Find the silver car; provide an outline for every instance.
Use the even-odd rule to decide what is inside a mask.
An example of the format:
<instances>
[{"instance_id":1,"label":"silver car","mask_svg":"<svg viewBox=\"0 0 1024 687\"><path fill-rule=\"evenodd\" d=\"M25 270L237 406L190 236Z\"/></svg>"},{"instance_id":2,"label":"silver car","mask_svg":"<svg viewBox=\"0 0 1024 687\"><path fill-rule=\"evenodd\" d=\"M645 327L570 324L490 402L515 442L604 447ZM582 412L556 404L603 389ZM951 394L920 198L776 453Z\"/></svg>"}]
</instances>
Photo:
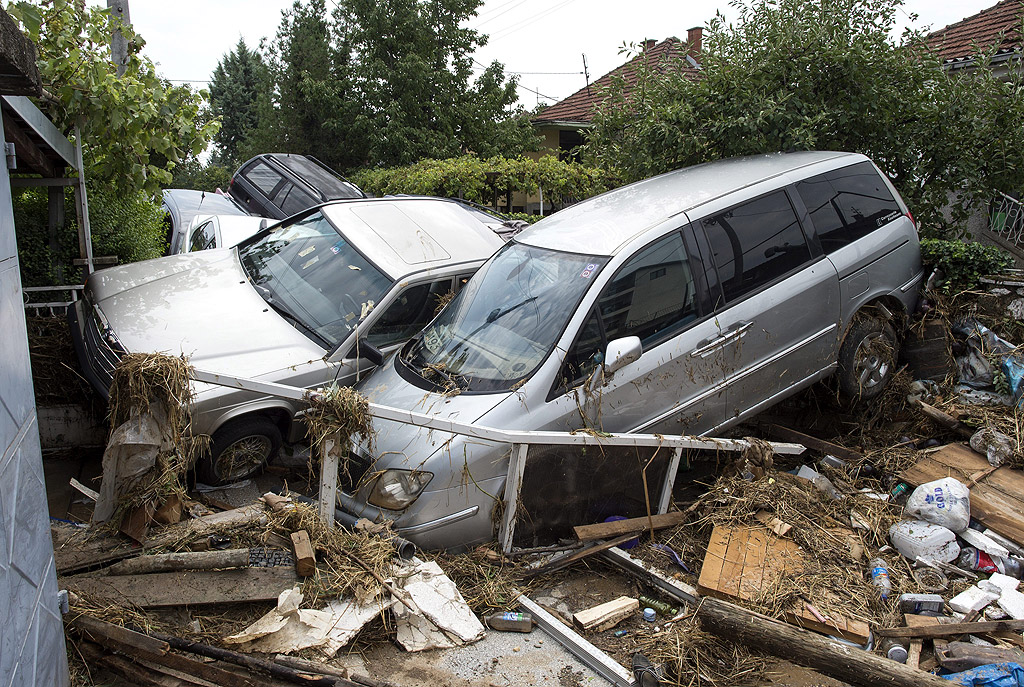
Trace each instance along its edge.
<instances>
[{"instance_id":1,"label":"silver car","mask_svg":"<svg viewBox=\"0 0 1024 687\"><path fill-rule=\"evenodd\" d=\"M443 296L456 291L505 242L460 203L438 199L410 198L342 200L302 213L230 249L205 250L102 270L88 278L83 298L71 312L72 331L85 375L106 395L117 360L125 351L185 354L198 369L303 387L317 387L328 383L351 384L380 361L380 353L394 350L433 318ZM258 470L280 447L284 438L295 442L304 435L304 424L293 420L299 404L246 391L199 384L193 410L194 430L212 435L212 453L197 465L197 479L213 485L238 480Z\"/></svg>"},{"instance_id":2,"label":"silver car","mask_svg":"<svg viewBox=\"0 0 1024 687\"><path fill-rule=\"evenodd\" d=\"M850 153L807 152L732 159L680 170L615 190L565 209L527 229L493 256L440 315L359 387L376 403L500 429L565 431L588 427L606 431L702 435L720 432L835 372L845 393L869 399L880 393L892 373L901 322L915 306L922 271L915 223L893 186L866 157ZM510 446L378 420L376 442L357 446L358 468L338 499L343 509L356 516L394 520L399 533L425 548L462 548L493 539L494 498L503 493Z\"/></svg>"}]
</instances>

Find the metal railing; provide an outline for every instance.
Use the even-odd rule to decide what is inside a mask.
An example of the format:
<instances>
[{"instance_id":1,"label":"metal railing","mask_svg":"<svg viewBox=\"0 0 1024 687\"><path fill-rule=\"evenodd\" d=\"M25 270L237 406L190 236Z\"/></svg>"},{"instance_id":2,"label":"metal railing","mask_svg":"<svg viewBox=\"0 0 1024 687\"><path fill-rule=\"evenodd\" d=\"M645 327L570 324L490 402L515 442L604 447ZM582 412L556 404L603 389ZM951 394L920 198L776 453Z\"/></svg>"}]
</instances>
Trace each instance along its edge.
<instances>
[{"instance_id":1,"label":"metal railing","mask_svg":"<svg viewBox=\"0 0 1024 687\"><path fill-rule=\"evenodd\" d=\"M370 403L368 410L371 417L484 440L509 444L511 451L503 498L502 519L499 532L499 542L506 553L511 551L528 453L531 447L558 445L649 448L664 448L672 451L665 477L660 487L656 513L667 512L683 449L694 449L732 451L743 451L751 445L747 440L646 434L567 432L510 430L454 421L413 411ZM306 401L313 390L198 370L194 370L192 377L195 381L242 389L301 402ZM339 455L339 439L325 440L322 452L319 507L321 519L333 526L336 505ZM800 454L806 449L802 444L767 442L778 454Z\"/></svg>"},{"instance_id":2,"label":"metal railing","mask_svg":"<svg viewBox=\"0 0 1024 687\"><path fill-rule=\"evenodd\" d=\"M84 285L59 285L57 286L35 287L24 287L22 290L24 294L24 306L26 310L35 310L37 315L43 314L39 311L48 310L50 316L55 317L65 314L68 306L73 305L78 299ZM32 300L35 298L46 298L43 302ZM61 296L66 294L69 300L61 299Z\"/></svg>"},{"instance_id":3,"label":"metal railing","mask_svg":"<svg viewBox=\"0 0 1024 687\"><path fill-rule=\"evenodd\" d=\"M1024 253L1024 203L1005 194L1001 192L990 210L988 232L1004 240Z\"/></svg>"}]
</instances>

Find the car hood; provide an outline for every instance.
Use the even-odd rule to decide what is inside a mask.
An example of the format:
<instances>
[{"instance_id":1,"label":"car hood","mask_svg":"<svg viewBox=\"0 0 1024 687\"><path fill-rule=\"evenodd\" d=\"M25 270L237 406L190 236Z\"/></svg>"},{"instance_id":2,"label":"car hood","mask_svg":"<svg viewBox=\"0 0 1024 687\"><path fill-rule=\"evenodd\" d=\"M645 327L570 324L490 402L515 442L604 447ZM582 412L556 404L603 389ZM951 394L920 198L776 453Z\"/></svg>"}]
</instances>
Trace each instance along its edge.
<instances>
[{"instance_id":1,"label":"car hood","mask_svg":"<svg viewBox=\"0 0 1024 687\"><path fill-rule=\"evenodd\" d=\"M370 376L359 386L359 390L373 403L425 414L442 419L468 423L477 422L512 394L508 393L445 395L425 390L406 381L396 370L397 353ZM372 455L376 460L374 469L399 468L422 469L431 456L448 464L449 457L438 450L458 435L448 432L428 429L405 423L373 419L375 434ZM494 474L505 475L506 467L501 465ZM492 442L475 439L467 439L476 444L488 444ZM477 473L482 478L490 476ZM366 451L365 442L361 448Z\"/></svg>"},{"instance_id":2,"label":"car hood","mask_svg":"<svg viewBox=\"0 0 1024 687\"><path fill-rule=\"evenodd\" d=\"M192 365L200 369L245 377L255 377L322 357L326 352L273 311L251 286L232 250L209 250L157 259L99 271L89 278L87 288L92 301L99 309L122 346L129 352L156 352L188 356Z\"/></svg>"}]
</instances>

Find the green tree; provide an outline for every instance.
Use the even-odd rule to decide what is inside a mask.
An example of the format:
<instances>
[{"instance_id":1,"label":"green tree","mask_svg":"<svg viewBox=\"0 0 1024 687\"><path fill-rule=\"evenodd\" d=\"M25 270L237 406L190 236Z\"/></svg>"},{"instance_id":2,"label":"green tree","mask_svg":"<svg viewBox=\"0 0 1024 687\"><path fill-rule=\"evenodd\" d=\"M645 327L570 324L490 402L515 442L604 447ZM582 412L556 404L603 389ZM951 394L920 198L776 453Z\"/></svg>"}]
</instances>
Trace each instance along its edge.
<instances>
[{"instance_id":1,"label":"green tree","mask_svg":"<svg viewBox=\"0 0 1024 687\"><path fill-rule=\"evenodd\" d=\"M241 37L234 50L224 55L213 72L210 84L210 106L214 115L220 119L221 126L214 140L218 148L218 160L229 167L244 161L239 158L239 147L257 126L261 99L267 98L270 80L267 68L260 53L249 48Z\"/></svg>"},{"instance_id":2,"label":"green tree","mask_svg":"<svg viewBox=\"0 0 1024 687\"><path fill-rule=\"evenodd\" d=\"M95 186L130 194L142 189L153 192L170 180L172 166L189 155L201 152L216 130L216 123L202 120L200 110L205 94L183 86L173 86L157 74L154 64L139 52L146 43L136 34L111 16L109 11L74 0L9 3L7 10L37 47L39 70L49 97L39 103L59 128L70 133L77 124L82 137L87 179ZM109 52L112 29L119 28L128 42L128 64L124 75L118 76Z\"/></svg>"},{"instance_id":3,"label":"green tree","mask_svg":"<svg viewBox=\"0 0 1024 687\"><path fill-rule=\"evenodd\" d=\"M632 180L680 167L730 156L805 149L860 151L868 155L891 177L927 233L953 232L972 204L990 198L994 188L1020 188L1024 177L1024 133L1017 123L1024 114L1024 93L1017 73L1005 84L994 77L983 55L978 69L956 77L946 77L938 58L927 49L920 35L909 32L896 41L890 38L900 0L740 0L732 5L740 16L731 24L720 14L707 26L701 59L702 78L692 81L673 69L643 70L636 86L627 96L627 83L613 85L599 111L585 151L587 160ZM951 222L941 210L953 195Z\"/></svg>"},{"instance_id":4,"label":"green tree","mask_svg":"<svg viewBox=\"0 0 1024 687\"><path fill-rule=\"evenodd\" d=\"M486 36L464 26L476 13L481 0L394 0L382 3L374 0L339 0L333 15L341 48L351 50L353 74L363 102L359 122L371 142L369 154L373 164L392 165L408 164L423 158L449 158L469 151L484 155L519 153L536 148L535 140L521 110L513 107L516 100L514 80L506 80L502 66L494 62L471 84L475 50L486 43Z\"/></svg>"}]
</instances>

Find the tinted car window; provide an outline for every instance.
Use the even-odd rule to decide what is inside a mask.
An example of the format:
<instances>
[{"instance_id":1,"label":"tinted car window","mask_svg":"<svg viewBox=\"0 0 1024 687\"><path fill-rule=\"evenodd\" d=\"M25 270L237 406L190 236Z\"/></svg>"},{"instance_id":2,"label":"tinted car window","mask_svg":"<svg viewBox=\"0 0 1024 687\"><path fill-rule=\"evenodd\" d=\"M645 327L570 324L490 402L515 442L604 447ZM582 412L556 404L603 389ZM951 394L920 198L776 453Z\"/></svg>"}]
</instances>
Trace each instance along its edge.
<instances>
[{"instance_id":1,"label":"tinted car window","mask_svg":"<svg viewBox=\"0 0 1024 687\"><path fill-rule=\"evenodd\" d=\"M269 197L282 178L280 174L272 169L267 165L261 162L257 162L242 173L244 177Z\"/></svg>"},{"instance_id":2,"label":"tinted car window","mask_svg":"<svg viewBox=\"0 0 1024 687\"><path fill-rule=\"evenodd\" d=\"M338 199L363 197L362 193L353 185L337 178L311 160L301 156L278 157L280 163L321 191L327 199ZM319 202L310 200L308 207Z\"/></svg>"},{"instance_id":3,"label":"tinted car window","mask_svg":"<svg viewBox=\"0 0 1024 687\"><path fill-rule=\"evenodd\" d=\"M290 216L317 204L314 199L293 184L289 183L285 183L282 188L273 199L285 214Z\"/></svg>"},{"instance_id":4,"label":"tinted car window","mask_svg":"<svg viewBox=\"0 0 1024 687\"><path fill-rule=\"evenodd\" d=\"M870 163L864 162L799 182L796 188L809 212L824 251L829 252L836 250L866 235L886 223L900 217L902 213L887 186Z\"/></svg>"},{"instance_id":5,"label":"tinted car window","mask_svg":"<svg viewBox=\"0 0 1024 687\"><path fill-rule=\"evenodd\" d=\"M709 242L726 302L731 302L783 275L810 259L810 250L787 196L784 191L778 191L704 219L702 223Z\"/></svg>"},{"instance_id":6,"label":"tinted car window","mask_svg":"<svg viewBox=\"0 0 1024 687\"><path fill-rule=\"evenodd\" d=\"M452 279L446 279L438 281L411 286L398 296L377 320L369 331L367 338L374 346L383 347L404 341L420 331L434 318L443 297L452 291Z\"/></svg>"},{"instance_id":7,"label":"tinted car window","mask_svg":"<svg viewBox=\"0 0 1024 687\"><path fill-rule=\"evenodd\" d=\"M194 230L191 241L189 251L200 251L215 247L215 234L212 221L207 221Z\"/></svg>"},{"instance_id":8,"label":"tinted car window","mask_svg":"<svg viewBox=\"0 0 1024 687\"><path fill-rule=\"evenodd\" d=\"M696 318L694 283L686 251L680 234L674 233L642 249L623 265L604 289L598 300L597 311L591 314L566 357L562 375L564 382L569 386L585 378L602 359L607 343L622 337L639 336L645 350L666 339Z\"/></svg>"}]
</instances>

